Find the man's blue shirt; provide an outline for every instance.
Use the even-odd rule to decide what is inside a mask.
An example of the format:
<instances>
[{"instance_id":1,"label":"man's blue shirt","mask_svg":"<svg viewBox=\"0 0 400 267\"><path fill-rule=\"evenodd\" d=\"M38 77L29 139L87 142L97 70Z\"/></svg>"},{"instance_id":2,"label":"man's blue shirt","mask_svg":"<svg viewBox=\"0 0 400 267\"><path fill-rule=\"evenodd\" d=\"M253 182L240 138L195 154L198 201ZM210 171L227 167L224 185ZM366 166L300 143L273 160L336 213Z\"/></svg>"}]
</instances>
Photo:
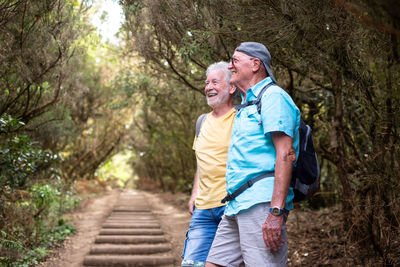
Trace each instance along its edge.
<instances>
[{"instance_id":1,"label":"man's blue shirt","mask_svg":"<svg viewBox=\"0 0 400 267\"><path fill-rule=\"evenodd\" d=\"M226 176L227 184L227 192L232 193L247 181L260 175L267 172L273 172L275 168L276 155L275 148L270 133L276 131L283 132L293 139L293 147L296 152L296 157L298 156L300 112L289 95L281 88L275 85L271 85L264 93L261 100L261 114L258 113L256 105L251 105L241 109L237 112L233 126L230 145L228 151ZM247 189L235 199L229 202L225 210L225 215L231 215L236 214L257 204L271 201L274 183L274 177L267 177L257 182L251 187ZM247 96L244 100L242 94L242 103L256 99L260 91L267 85L273 81L268 77L247 90ZM295 195L290 187L287 198L285 208L289 210L293 208L293 204L292 200Z\"/></svg>"}]
</instances>

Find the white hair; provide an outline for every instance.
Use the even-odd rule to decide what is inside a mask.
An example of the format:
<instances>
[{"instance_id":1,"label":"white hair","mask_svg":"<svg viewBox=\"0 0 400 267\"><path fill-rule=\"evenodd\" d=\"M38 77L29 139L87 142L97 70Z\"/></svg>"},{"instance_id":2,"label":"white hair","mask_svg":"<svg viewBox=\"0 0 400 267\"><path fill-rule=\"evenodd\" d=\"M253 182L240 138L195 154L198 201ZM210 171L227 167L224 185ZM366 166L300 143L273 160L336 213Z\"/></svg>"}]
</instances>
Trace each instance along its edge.
<instances>
[{"instance_id":1,"label":"white hair","mask_svg":"<svg viewBox=\"0 0 400 267\"><path fill-rule=\"evenodd\" d=\"M223 61L219 61L221 62L214 63L209 66L206 71L206 75L208 76L210 72L217 70L221 70L224 71L224 76L227 83L228 84L229 84L232 73L231 72L228 68L228 63Z\"/></svg>"}]
</instances>

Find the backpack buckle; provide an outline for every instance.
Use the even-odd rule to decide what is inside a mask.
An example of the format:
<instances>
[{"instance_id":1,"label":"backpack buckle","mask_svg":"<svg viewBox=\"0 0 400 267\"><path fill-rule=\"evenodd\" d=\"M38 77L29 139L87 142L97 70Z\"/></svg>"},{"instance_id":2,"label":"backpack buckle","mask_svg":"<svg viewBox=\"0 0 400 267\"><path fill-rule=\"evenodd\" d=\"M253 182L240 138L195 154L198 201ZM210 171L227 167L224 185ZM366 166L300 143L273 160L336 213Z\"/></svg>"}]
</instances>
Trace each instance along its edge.
<instances>
[{"instance_id":1,"label":"backpack buckle","mask_svg":"<svg viewBox=\"0 0 400 267\"><path fill-rule=\"evenodd\" d=\"M223 203L231 201L233 199L231 195L228 193L221 201L221 203Z\"/></svg>"},{"instance_id":2,"label":"backpack buckle","mask_svg":"<svg viewBox=\"0 0 400 267\"><path fill-rule=\"evenodd\" d=\"M251 180L250 180L246 182L247 186L249 187L253 186L254 182Z\"/></svg>"}]
</instances>

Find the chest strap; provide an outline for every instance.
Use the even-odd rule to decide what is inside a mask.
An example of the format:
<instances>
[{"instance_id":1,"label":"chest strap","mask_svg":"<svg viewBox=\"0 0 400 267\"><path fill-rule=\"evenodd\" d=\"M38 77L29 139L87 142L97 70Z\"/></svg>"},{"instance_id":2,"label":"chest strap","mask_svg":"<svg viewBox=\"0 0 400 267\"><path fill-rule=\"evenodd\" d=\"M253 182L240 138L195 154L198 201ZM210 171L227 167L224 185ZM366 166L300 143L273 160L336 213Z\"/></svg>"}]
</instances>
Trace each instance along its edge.
<instances>
[{"instance_id":1,"label":"chest strap","mask_svg":"<svg viewBox=\"0 0 400 267\"><path fill-rule=\"evenodd\" d=\"M252 186L253 186L254 183L258 181L268 177L272 177L275 175L274 172L269 172L264 174L263 174L251 179L245 183L236 190L231 194L228 193L225 197L225 198L221 200L221 203L224 203L228 201L228 202L233 200L242 193L248 188Z\"/></svg>"}]
</instances>

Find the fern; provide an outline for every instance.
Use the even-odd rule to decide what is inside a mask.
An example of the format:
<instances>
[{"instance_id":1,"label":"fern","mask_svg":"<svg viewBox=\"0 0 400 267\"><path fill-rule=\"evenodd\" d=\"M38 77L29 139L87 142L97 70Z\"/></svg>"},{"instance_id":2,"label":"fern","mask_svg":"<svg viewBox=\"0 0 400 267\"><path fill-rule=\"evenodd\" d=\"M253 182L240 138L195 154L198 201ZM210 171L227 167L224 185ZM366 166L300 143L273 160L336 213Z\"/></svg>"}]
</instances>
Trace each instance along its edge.
<instances>
[{"instance_id":1,"label":"fern","mask_svg":"<svg viewBox=\"0 0 400 267\"><path fill-rule=\"evenodd\" d=\"M24 246L16 239L2 230L0 230L0 249L2 248L6 248L16 250L20 250L24 249Z\"/></svg>"}]
</instances>

